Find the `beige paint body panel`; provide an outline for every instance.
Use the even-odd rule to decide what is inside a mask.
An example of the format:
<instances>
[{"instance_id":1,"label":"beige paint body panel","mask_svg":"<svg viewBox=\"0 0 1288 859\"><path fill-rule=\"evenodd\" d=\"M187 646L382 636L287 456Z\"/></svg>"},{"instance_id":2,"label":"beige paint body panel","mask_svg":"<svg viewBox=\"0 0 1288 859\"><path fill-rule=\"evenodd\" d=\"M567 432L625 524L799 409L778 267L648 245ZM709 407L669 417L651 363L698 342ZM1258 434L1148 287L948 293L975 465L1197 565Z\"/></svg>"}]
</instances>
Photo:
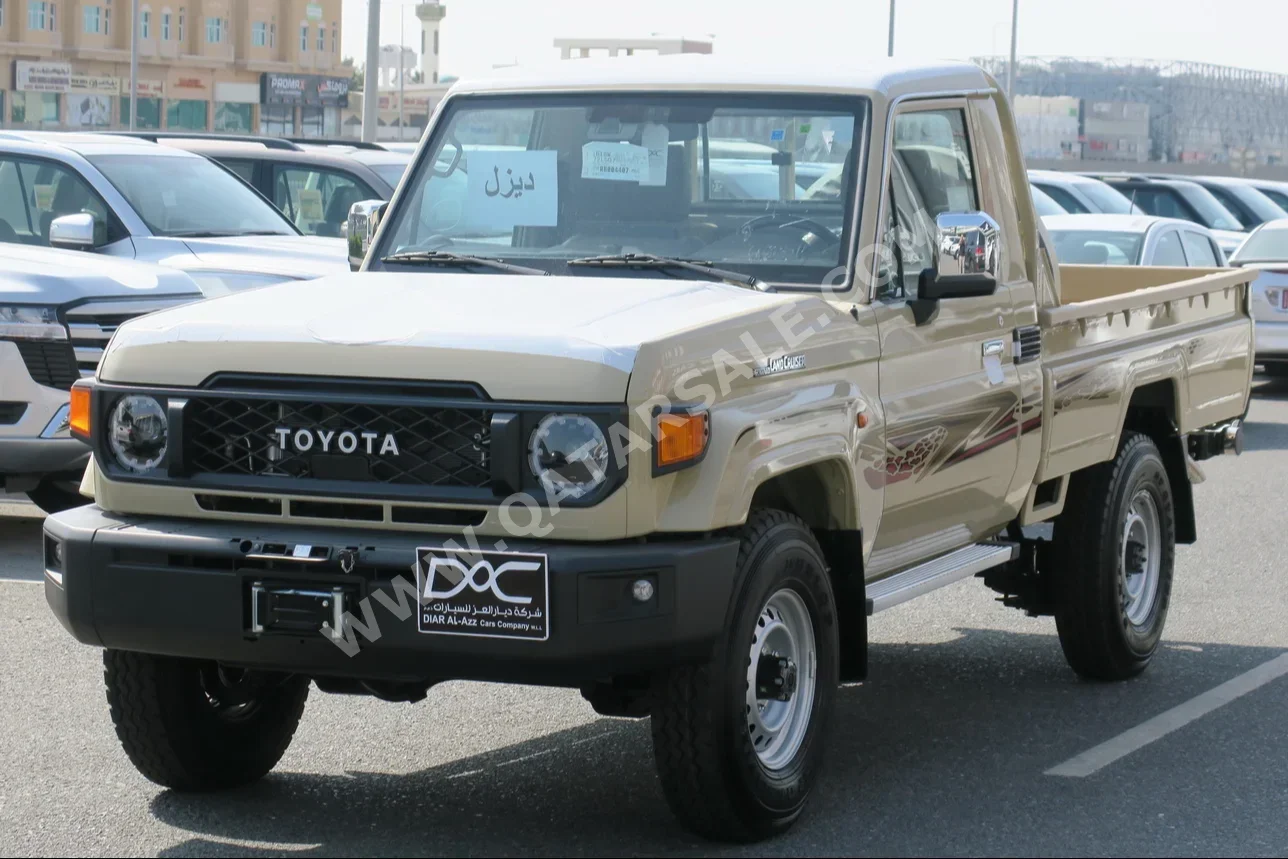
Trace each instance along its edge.
<instances>
[{"instance_id":1,"label":"beige paint body panel","mask_svg":"<svg viewBox=\"0 0 1288 859\"><path fill-rule=\"evenodd\" d=\"M1112 458L1132 390L1159 381L1173 386L1183 432L1240 415L1247 408L1253 336L1246 302L1248 275L1226 271L1056 267L1039 243L1043 230L1031 204L1014 119L996 81L974 66L888 64L869 70L750 67L705 57L559 64L544 75L527 70L456 84L434 115L436 123L453 97L490 93L716 91L858 94L871 100L869 139L859 165L854 275L830 294L763 294L724 285L685 280L528 277L437 272L361 273L243 293L123 325L100 369L102 379L124 384L196 386L215 373L226 371L478 382L493 398L558 403L627 403L631 432L647 439L660 395L675 405L710 407L712 435L704 461L694 467L654 477L651 449L631 447L627 483L595 507L543 513L533 529L527 508L485 507L480 536L523 535L570 540L606 540L660 533L701 533L743 523L756 491L767 481L806 468L816 475L822 521L831 528L862 529L867 578L885 575L1001 530L1021 509L1036 483ZM878 237L889 174L888 134L896 112L947 101L965 110L980 206L998 221L1003 239L999 289L986 298L943 301L930 323L918 326L903 302L872 301ZM262 518L198 508L190 489L111 482L93 465L83 487L115 512L242 521ZM1034 324L1042 326L1042 360L1016 365L1010 347L1013 330ZM773 354L803 355L803 368L755 377L748 368ZM980 350L994 338L1005 341L1001 382L987 378ZM457 528L393 524L387 506L375 529L459 532ZM390 203L395 209L412 190L404 182Z\"/></svg>"}]
</instances>

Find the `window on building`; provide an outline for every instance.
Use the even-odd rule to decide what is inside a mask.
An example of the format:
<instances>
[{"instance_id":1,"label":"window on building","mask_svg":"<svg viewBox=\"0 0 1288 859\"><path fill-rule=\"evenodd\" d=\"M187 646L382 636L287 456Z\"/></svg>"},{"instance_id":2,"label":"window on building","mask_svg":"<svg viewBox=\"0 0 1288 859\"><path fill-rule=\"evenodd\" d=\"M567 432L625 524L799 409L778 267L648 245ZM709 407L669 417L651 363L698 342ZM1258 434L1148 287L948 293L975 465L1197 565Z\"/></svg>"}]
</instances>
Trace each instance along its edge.
<instances>
[{"instance_id":1,"label":"window on building","mask_svg":"<svg viewBox=\"0 0 1288 859\"><path fill-rule=\"evenodd\" d=\"M51 2L47 4L48 6L48 26L50 31L56 30L56 3Z\"/></svg>"},{"instance_id":2,"label":"window on building","mask_svg":"<svg viewBox=\"0 0 1288 859\"><path fill-rule=\"evenodd\" d=\"M316 48L319 53L325 50L325 27L321 24L319 24L317 30Z\"/></svg>"},{"instance_id":3,"label":"window on building","mask_svg":"<svg viewBox=\"0 0 1288 859\"><path fill-rule=\"evenodd\" d=\"M178 14L178 42L183 43L185 39L185 10L181 8Z\"/></svg>"},{"instance_id":4,"label":"window on building","mask_svg":"<svg viewBox=\"0 0 1288 859\"><path fill-rule=\"evenodd\" d=\"M42 0L29 0L28 5L28 30L43 30L47 28L47 3Z\"/></svg>"},{"instance_id":5,"label":"window on building","mask_svg":"<svg viewBox=\"0 0 1288 859\"><path fill-rule=\"evenodd\" d=\"M339 43L338 38L338 26L334 21L331 27L331 49L332 53L338 53L339 48L338 47Z\"/></svg>"},{"instance_id":6,"label":"window on building","mask_svg":"<svg viewBox=\"0 0 1288 859\"><path fill-rule=\"evenodd\" d=\"M308 26L306 22L300 25L300 51L305 53L308 49Z\"/></svg>"},{"instance_id":7,"label":"window on building","mask_svg":"<svg viewBox=\"0 0 1288 859\"><path fill-rule=\"evenodd\" d=\"M260 135L289 136L295 134L295 108L290 105L261 105L260 110Z\"/></svg>"},{"instance_id":8,"label":"window on building","mask_svg":"<svg viewBox=\"0 0 1288 859\"><path fill-rule=\"evenodd\" d=\"M223 38L223 19L218 17L206 17L206 41L210 44L217 44L222 42Z\"/></svg>"},{"instance_id":9,"label":"window on building","mask_svg":"<svg viewBox=\"0 0 1288 859\"><path fill-rule=\"evenodd\" d=\"M161 105L161 98L137 97L138 117L135 128L143 130L153 130L160 129ZM128 128L130 113L130 100L128 96L121 96L120 123Z\"/></svg>"},{"instance_id":10,"label":"window on building","mask_svg":"<svg viewBox=\"0 0 1288 859\"><path fill-rule=\"evenodd\" d=\"M247 103L215 103L213 131L228 132L251 133L252 129L252 105Z\"/></svg>"},{"instance_id":11,"label":"window on building","mask_svg":"<svg viewBox=\"0 0 1288 859\"><path fill-rule=\"evenodd\" d=\"M101 7L88 5L83 7L83 28L85 33L90 34L97 34L101 32Z\"/></svg>"},{"instance_id":12,"label":"window on building","mask_svg":"<svg viewBox=\"0 0 1288 859\"><path fill-rule=\"evenodd\" d=\"M252 26L252 46L259 47L265 47L267 44L267 25L263 22L255 22Z\"/></svg>"},{"instance_id":13,"label":"window on building","mask_svg":"<svg viewBox=\"0 0 1288 859\"><path fill-rule=\"evenodd\" d=\"M169 99L166 108L167 118L166 123L167 129L178 129L188 131L207 131L207 110L208 102L204 100L181 100Z\"/></svg>"},{"instance_id":14,"label":"window on building","mask_svg":"<svg viewBox=\"0 0 1288 859\"><path fill-rule=\"evenodd\" d=\"M59 102L60 96L56 93L39 93L15 92L11 94L12 102L12 121L14 125L38 128L48 124L56 124L59 119Z\"/></svg>"},{"instance_id":15,"label":"window on building","mask_svg":"<svg viewBox=\"0 0 1288 859\"><path fill-rule=\"evenodd\" d=\"M150 22L151 24L150 11L145 7L140 12L140 38L147 41L151 36Z\"/></svg>"},{"instance_id":16,"label":"window on building","mask_svg":"<svg viewBox=\"0 0 1288 859\"><path fill-rule=\"evenodd\" d=\"M171 28L172 14L169 9L163 9L162 16L161 39L166 42L170 41L172 32Z\"/></svg>"},{"instance_id":17,"label":"window on building","mask_svg":"<svg viewBox=\"0 0 1288 859\"><path fill-rule=\"evenodd\" d=\"M433 53L436 57L439 53L439 34L438 30L434 30L433 37Z\"/></svg>"},{"instance_id":18,"label":"window on building","mask_svg":"<svg viewBox=\"0 0 1288 859\"><path fill-rule=\"evenodd\" d=\"M269 27L268 44L270 48L275 48L276 32L276 27L275 23L270 23Z\"/></svg>"},{"instance_id":19,"label":"window on building","mask_svg":"<svg viewBox=\"0 0 1288 859\"><path fill-rule=\"evenodd\" d=\"M111 21L111 10L110 6L103 9L103 20L102 18L103 27L102 31L104 35L110 35L111 31L110 25Z\"/></svg>"}]
</instances>

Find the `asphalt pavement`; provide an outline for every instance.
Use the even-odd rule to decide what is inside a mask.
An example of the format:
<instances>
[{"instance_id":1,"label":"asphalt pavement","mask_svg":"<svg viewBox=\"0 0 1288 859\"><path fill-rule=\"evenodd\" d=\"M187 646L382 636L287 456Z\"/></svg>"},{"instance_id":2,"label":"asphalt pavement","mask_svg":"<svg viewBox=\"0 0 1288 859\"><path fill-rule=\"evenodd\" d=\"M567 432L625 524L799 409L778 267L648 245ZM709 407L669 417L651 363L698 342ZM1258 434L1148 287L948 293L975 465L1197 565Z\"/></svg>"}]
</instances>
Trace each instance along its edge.
<instances>
[{"instance_id":1,"label":"asphalt pavement","mask_svg":"<svg viewBox=\"0 0 1288 859\"><path fill-rule=\"evenodd\" d=\"M841 690L825 775L807 814L790 834L767 844L733 850L695 840L678 827L665 806L652 765L647 722L599 718L575 691L460 683L442 684L415 706L325 695L314 689L294 743L275 773L253 787L219 795L189 796L159 789L134 772L115 740L103 693L99 652L75 643L48 613L40 583L39 515L33 506L0 502L0 762L0 852L21 855L298 856L367 855L1008 855L1235 856L1288 854L1288 567L1284 560L1288 474L1288 387L1258 382L1243 455L1203 463L1209 480L1196 488L1200 540L1180 549L1164 646L1145 676L1124 684L1080 682L1064 665L1051 619L1032 619L1000 605L978 581L965 581L877 616L872 625L871 679Z\"/></svg>"}]
</instances>

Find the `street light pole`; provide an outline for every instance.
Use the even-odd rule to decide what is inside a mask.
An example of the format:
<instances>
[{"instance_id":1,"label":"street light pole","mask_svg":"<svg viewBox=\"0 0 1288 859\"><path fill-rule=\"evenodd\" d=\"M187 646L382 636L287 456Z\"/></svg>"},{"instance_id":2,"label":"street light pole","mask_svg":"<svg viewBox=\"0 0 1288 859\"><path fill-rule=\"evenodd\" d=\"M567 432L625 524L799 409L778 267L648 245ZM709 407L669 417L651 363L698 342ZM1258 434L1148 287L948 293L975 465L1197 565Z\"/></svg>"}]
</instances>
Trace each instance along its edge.
<instances>
[{"instance_id":1,"label":"street light pole","mask_svg":"<svg viewBox=\"0 0 1288 859\"><path fill-rule=\"evenodd\" d=\"M1008 67L1007 84L1007 97L1009 101L1013 98L1014 82L1016 74L1017 35L1018 27L1018 8L1019 0L1013 0L1012 25L1010 56Z\"/></svg>"},{"instance_id":2,"label":"street light pole","mask_svg":"<svg viewBox=\"0 0 1288 859\"><path fill-rule=\"evenodd\" d=\"M896 4L897 0L890 0L889 25L888 56L892 58L894 54L895 36L895 22Z\"/></svg>"},{"instance_id":3,"label":"street light pole","mask_svg":"<svg viewBox=\"0 0 1288 859\"><path fill-rule=\"evenodd\" d=\"M138 54L138 32L139 28L138 5L138 0L131 0L131 19L132 23L130 41L130 62L129 121L128 128L132 131L136 129L137 117Z\"/></svg>"},{"instance_id":4,"label":"street light pole","mask_svg":"<svg viewBox=\"0 0 1288 859\"><path fill-rule=\"evenodd\" d=\"M368 15L366 57L364 75L362 130L362 141L373 142L377 139L377 125L379 94L378 89L379 46L380 26L380 0L368 0Z\"/></svg>"}]
</instances>

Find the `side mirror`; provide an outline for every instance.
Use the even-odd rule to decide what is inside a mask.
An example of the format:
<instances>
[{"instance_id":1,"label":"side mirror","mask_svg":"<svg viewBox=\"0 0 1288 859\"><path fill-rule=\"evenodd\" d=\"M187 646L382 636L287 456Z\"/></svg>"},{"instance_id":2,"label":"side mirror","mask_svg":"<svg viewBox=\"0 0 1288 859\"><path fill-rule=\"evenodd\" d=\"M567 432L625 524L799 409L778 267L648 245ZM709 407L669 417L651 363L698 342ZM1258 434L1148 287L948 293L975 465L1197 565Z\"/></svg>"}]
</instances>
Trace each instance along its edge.
<instances>
[{"instance_id":1,"label":"side mirror","mask_svg":"<svg viewBox=\"0 0 1288 859\"><path fill-rule=\"evenodd\" d=\"M388 205L386 201L368 200L353 204L350 210L345 231L348 244L348 253L351 270L356 271L360 268L372 244Z\"/></svg>"},{"instance_id":2,"label":"side mirror","mask_svg":"<svg viewBox=\"0 0 1288 859\"><path fill-rule=\"evenodd\" d=\"M49 230L49 244L53 247L76 250L90 250L97 246L97 223L95 217L86 211L57 217L51 222Z\"/></svg>"},{"instance_id":3,"label":"side mirror","mask_svg":"<svg viewBox=\"0 0 1288 859\"><path fill-rule=\"evenodd\" d=\"M918 298L925 301L990 295L995 291L1001 254L1000 226L993 218L982 212L941 214L936 218L937 238L934 268L923 272L918 289Z\"/></svg>"}]
</instances>

